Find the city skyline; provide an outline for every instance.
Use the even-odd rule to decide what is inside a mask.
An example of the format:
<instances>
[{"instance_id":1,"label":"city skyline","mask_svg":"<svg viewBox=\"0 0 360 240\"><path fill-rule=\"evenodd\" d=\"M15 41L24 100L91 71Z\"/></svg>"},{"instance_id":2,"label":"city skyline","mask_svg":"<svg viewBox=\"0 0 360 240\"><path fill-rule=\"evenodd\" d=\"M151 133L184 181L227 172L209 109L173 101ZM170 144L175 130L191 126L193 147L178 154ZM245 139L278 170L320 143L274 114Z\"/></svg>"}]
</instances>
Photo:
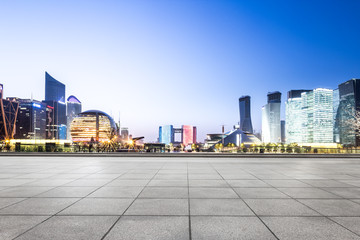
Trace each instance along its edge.
<instances>
[{"instance_id":1,"label":"city skyline","mask_svg":"<svg viewBox=\"0 0 360 240\"><path fill-rule=\"evenodd\" d=\"M267 0L255 3L224 1L192 2L188 1L174 2L159 1L148 3L144 1L120 2L71 2L34 4L25 2L21 4L10 2L0 4L0 21L8 23L1 28L3 33L0 62L4 68L0 71L1 82L5 85L4 97L44 99L44 72L48 71L54 78L66 85L66 97L73 95L82 100L84 110L97 109L111 114L116 122L120 111L122 126L128 127L134 136L145 136L147 141L155 141L158 135L158 126L169 124L179 125L184 124L198 126L198 138L201 142L207 133L220 133L222 123L229 131L239 120L238 98L244 95L251 96L252 127L259 133L261 126L261 107L266 104L266 93L277 90L282 93L281 102L286 102L286 92L294 89L337 88L338 84L360 76L360 61L357 57L360 53L360 47L357 41L360 33L355 14L360 8L360 4L356 1L336 4L320 1L312 4L310 9L306 3L290 3L279 1L278 9ZM83 11L81 18L76 15L77 11ZM285 119L283 104L281 119Z\"/></svg>"}]
</instances>

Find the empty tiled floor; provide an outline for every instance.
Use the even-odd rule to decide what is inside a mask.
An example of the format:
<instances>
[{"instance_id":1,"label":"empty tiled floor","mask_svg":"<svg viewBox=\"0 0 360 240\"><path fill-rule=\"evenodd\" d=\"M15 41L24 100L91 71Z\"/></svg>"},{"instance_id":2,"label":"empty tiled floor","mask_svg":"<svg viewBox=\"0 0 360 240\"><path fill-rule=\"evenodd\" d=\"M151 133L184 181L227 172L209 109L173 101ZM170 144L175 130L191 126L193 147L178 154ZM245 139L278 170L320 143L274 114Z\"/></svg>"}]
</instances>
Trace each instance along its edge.
<instances>
[{"instance_id":1,"label":"empty tiled floor","mask_svg":"<svg viewBox=\"0 0 360 240\"><path fill-rule=\"evenodd\" d=\"M355 239L360 239L360 159L350 158L219 158L215 155L211 158L187 157L177 158L135 157L82 157L0 157L0 240L15 239L101 239L155 239L159 240L184 239Z\"/></svg>"}]
</instances>

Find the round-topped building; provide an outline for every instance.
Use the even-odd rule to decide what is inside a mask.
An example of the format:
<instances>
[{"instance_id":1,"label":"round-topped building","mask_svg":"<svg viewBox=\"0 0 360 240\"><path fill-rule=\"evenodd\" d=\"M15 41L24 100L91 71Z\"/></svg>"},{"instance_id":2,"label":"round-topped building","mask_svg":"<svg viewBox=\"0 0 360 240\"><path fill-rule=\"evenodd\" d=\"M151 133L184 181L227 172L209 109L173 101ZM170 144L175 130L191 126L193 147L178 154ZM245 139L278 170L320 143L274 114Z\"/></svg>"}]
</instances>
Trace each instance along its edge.
<instances>
[{"instance_id":1,"label":"round-topped building","mask_svg":"<svg viewBox=\"0 0 360 240\"><path fill-rule=\"evenodd\" d=\"M92 139L97 142L106 141L110 140L116 135L117 131L117 127L113 119L107 114L101 111L97 110L90 110L78 114L71 123L70 127L71 137L74 142L90 142Z\"/></svg>"}]
</instances>

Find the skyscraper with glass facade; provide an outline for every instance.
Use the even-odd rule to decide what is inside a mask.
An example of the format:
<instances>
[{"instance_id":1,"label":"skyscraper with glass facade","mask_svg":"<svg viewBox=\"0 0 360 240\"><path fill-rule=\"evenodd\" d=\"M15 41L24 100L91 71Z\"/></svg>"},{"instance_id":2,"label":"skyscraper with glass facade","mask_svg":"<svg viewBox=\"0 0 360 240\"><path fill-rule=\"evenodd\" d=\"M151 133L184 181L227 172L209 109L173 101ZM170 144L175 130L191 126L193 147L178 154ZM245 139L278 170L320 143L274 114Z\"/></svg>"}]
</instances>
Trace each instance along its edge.
<instances>
[{"instance_id":1,"label":"skyscraper with glass facade","mask_svg":"<svg viewBox=\"0 0 360 240\"><path fill-rule=\"evenodd\" d=\"M333 91L333 115L334 129L333 134L334 132L334 143L340 143L340 139L339 124L338 114L340 101L339 96L339 90L338 88L334 90Z\"/></svg>"},{"instance_id":2,"label":"skyscraper with glass facade","mask_svg":"<svg viewBox=\"0 0 360 240\"><path fill-rule=\"evenodd\" d=\"M162 143L169 145L170 143L174 143L174 130L173 125L166 125L164 126L160 126L159 129L159 142Z\"/></svg>"},{"instance_id":3,"label":"skyscraper with glass facade","mask_svg":"<svg viewBox=\"0 0 360 240\"><path fill-rule=\"evenodd\" d=\"M285 120L281 120L281 143L285 143L286 141L286 124Z\"/></svg>"},{"instance_id":4,"label":"skyscraper with glass facade","mask_svg":"<svg viewBox=\"0 0 360 240\"><path fill-rule=\"evenodd\" d=\"M302 113L302 106L301 93L312 91L310 90L293 90L289 91L287 96L287 100L285 103L285 114L286 120L285 125L285 135L286 143L300 143L303 141L302 138L302 120L303 122Z\"/></svg>"},{"instance_id":5,"label":"skyscraper with glass facade","mask_svg":"<svg viewBox=\"0 0 360 240\"><path fill-rule=\"evenodd\" d=\"M239 102L240 120L240 130L244 131L245 132L253 133L253 129L251 119L250 97L251 96L244 96L239 98Z\"/></svg>"},{"instance_id":6,"label":"skyscraper with glass facade","mask_svg":"<svg viewBox=\"0 0 360 240\"><path fill-rule=\"evenodd\" d=\"M71 135L70 128L71 123L76 116L82 111L82 107L81 103L75 96L71 95L67 100L67 139L71 139Z\"/></svg>"},{"instance_id":7,"label":"skyscraper with glass facade","mask_svg":"<svg viewBox=\"0 0 360 240\"><path fill-rule=\"evenodd\" d=\"M302 114L302 143L332 143L334 138L333 131L334 126L333 117L333 90L321 88L317 88L309 92L305 92L301 94Z\"/></svg>"},{"instance_id":8,"label":"skyscraper with glass facade","mask_svg":"<svg viewBox=\"0 0 360 240\"><path fill-rule=\"evenodd\" d=\"M32 140L45 139L46 137L46 104L42 102L36 100L28 99L17 99L17 102L19 102L19 109L16 124L16 130L14 138L17 139L34 139Z\"/></svg>"},{"instance_id":9,"label":"skyscraper with glass facade","mask_svg":"<svg viewBox=\"0 0 360 240\"><path fill-rule=\"evenodd\" d=\"M352 79L342 83L338 86L339 92L339 104L336 117L336 123L338 124L338 128L340 143L345 145L354 146L360 146L360 136L353 127L349 124L349 120L354 119L355 114L360 111L360 79Z\"/></svg>"},{"instance_id":10,"label":"skyscraper with glass facade","mask_svg":"<svg viewBox=\"0 0 360 240\"><path fill-rule=\"evenodd\" d=\"M268 96L268 101L266 105L262 107L262 141L265 143L277 143L281 142L281 122L280 117L281 97L281 93L277 91L275 92L268 93L267 98Z\"/></svg>"},{"instance_id":11,"label":"skyscraper with glass facade","mask_svg":"<svg viewBox=\"0 0 360 240\"><path fill-rule=\"evenodd\" d=\"M58 81L49 74L46 71L45 73L45 101L56 101L61 102L65 104L65 85L62 83Z\"/></svg>"},{"instance_id":12,"label":"skyscraper with glass facade","mask_svg":"<svg viewBox=\"0 0 360 240\"><path fill-rule=\"evenodd\" d=\"M54 78L49 74L45 71L45 103L52 108L53 108L54 116L53 126L47 126L48 129L52 129L53 133L52 136L56 139L66 139L67 118L66 115L65 91L65 85Z\"/></svg>"},{"instance_id":13,"label":"skyscraper with glass facade","mask_svg":"<svg viewBox=\"0 0 360 240\"><path fill-rule=\"evenodd\" d=\"M186 146L190 144L196 143L196 127L189 125L183 125L182 128L182 144Z\"/></svg>"}]
</instances>

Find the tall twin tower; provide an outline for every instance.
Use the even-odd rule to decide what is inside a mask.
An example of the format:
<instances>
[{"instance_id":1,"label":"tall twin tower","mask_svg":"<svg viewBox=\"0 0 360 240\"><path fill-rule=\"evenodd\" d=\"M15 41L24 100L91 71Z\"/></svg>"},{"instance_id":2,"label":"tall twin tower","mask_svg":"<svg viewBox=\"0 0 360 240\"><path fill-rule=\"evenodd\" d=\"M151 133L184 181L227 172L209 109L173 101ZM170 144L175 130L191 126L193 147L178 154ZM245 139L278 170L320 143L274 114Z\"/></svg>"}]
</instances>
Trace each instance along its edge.
<instances>
[{"instance_id":1,"label":"tall twin tower","mask_svg":"<svg viewBox=\"0 0 360 240\"><path fill-rule=\"evenodd\" d=\"M244 131L245 132L253 133L252 121L251 120L250 101L250 96L243 96L239 98L239 102L240 118L240 130Z\"/></svg>"}]
</instances>

